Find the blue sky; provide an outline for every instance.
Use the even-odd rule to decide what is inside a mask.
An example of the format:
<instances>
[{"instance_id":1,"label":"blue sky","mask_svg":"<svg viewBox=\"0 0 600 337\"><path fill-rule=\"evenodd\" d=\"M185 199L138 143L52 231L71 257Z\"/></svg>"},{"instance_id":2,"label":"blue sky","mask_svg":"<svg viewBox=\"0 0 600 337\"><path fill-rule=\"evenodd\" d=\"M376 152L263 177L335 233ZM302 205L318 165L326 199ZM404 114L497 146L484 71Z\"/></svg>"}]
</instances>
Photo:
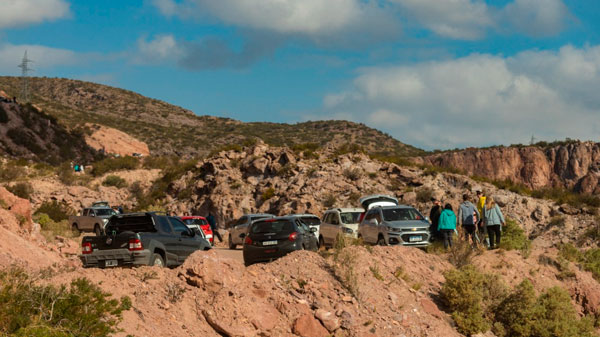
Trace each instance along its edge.
<instances>
[{"instance_id":1,"label":"blue sky","mask_svg":"<svg viewBox=\"0 0 600 337\"><path fill-rule=\"evenodd\" d=\"M5 0L0 15L0 74L19 75L16 65L27 48L37 76L76 78L120 87L187 108L200 115L214 115L248 121L298 122L321 119L345 119L361 122L384 131L404 142L427 149L438 149L528 142L532 136L539 140L573 138L598 141L600 130L600 37L600 2L565 0L141 0L133 1Z\"/></svg>"}]
</instances>

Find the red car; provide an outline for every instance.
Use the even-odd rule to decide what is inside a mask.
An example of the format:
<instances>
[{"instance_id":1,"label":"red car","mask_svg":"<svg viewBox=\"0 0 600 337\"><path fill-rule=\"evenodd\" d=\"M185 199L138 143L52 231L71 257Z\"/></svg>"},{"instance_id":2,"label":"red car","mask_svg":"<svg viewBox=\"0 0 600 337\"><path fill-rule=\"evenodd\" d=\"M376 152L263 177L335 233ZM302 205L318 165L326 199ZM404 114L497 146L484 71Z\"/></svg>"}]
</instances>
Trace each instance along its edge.
<instances>
[{"instance_id":1,"label":"red car","mask_svg":"<svg viewBox=\"0 0 600 337\"><path fill-rule=\"evenodd\" d=\"M201 216L181 216L180 219L190 228L194 230L202 230L210 244L214 245L213 233L205 217Z\"/></svg>"}]
</instances>

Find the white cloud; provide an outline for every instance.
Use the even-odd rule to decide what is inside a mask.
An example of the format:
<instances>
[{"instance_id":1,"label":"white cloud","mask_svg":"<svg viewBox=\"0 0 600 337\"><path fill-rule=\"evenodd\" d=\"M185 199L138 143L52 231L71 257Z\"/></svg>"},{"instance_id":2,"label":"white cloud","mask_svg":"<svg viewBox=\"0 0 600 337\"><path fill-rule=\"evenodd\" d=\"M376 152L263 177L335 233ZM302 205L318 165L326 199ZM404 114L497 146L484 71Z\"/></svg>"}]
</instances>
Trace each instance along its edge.
<instances>
[{"instance_id":1,"label":"white cloud","mask_svg":"<svg viewBox=\"0 0 600 337\"><path fill-rule=\"evenodd\" d=\"M0 28L12 27L43 22L46 20L53 20L63 18L69 15L69 4L63 0L3 0L0 4Z\"/></svg>"},{"instance_id":2,"label":"white cloud","mask_svg":"<svg viewBox=\"0 0 600 337\"><path fill-rule=\"evenodd\" d=\"M137 44L137 54L134 61L139 64L155 64L167 61L177 61L181 56L183 47L178 44L173 35L167 34L165 35L156 35L153 39L147 40L143 38L138 39Z\"/></svg>"},{"instance_id":3,"label":"white cloud","mask_svg":"<svg viewBox=\"0 0 600 337\"><path fill-rule=\"evenodd\" d=\"M381 34L399 33L388 31L394 29L399 30L394 18L381 7L378 1L348 0L251 0L185 0L177 3L172 0L153 0L155 4L163 14L170 16L175 15L182 17L201 17L206 16L215 17L228 25L238 26L256 30L262 30L285 34L297 34L315 37L333 35L343 32L363 30L363 32Z\"/></svg>"},{"instance_id":4,"label":"white cloud","mask_svg":"<svg viewBox=\"0 0 600 337\"><path fill-rule=\"evenodd\" d=\"M392 0L403 8L409 16L413 17L424 26L438 35L455 39L464 39L469 40L478 39L484 36L487 29L495 25L494 20L487 5L483 1L460 0L447 0L443 1L435 0Z\"/></svg>"},{"instance_id":5,"label":"white cloud","mask_svg":"<svg viewBox=\"0 0 600 337\"><path fill-rule=\"evenodd\" d=\"M363 122L388 132L403 141L430 149L527 142L532 135L539 139L553 140L566 138L597 139L600 128L600 96L596 92L600 85L600 46L579 49L571 46L566 46L555 52L528 51L509 58L476 54L454 60L423 63L410 66L385 67L362 69L353 82L353 89L325 97L324 104L330 116L349 115L356 121Z\"/></svg>"},{"instance_id":6,"label":"white cloud","mask_svg":"<svg viewBox=\"0 0 600 337\"><path fill-rule=\"evenodd\" d=\"M49 47L38 45L22 45L0 44L0 71L9 74L19 74L20 70L16 67L21 61L26 50L28 54L28 58L34 61L30 66L37 70L50 68L56 66L80 64L84 60L81 56L70 50Z\"/></svg>"},{"instance_id":7,"label":"white cloud","mask_svg":"<svg viewBox=\"0 0 600 337\"><path fill-rule=\"evenodd\" d=\"M514 2L507 5L501 13L502 19L509 23L520 32L533 36L550 36L559 33L564 28L569 12L567 8L561 0L515 0Z\"/></svg>"}]
</instances>

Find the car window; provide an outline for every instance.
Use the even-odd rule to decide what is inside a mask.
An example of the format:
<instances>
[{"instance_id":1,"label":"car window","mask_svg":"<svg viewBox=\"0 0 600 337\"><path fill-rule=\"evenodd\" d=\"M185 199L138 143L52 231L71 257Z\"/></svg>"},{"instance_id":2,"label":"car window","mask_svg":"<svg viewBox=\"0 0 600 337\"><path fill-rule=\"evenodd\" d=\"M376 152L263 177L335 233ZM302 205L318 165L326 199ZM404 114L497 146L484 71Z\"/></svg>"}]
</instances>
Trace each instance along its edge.
<instances>
[{"instance_id":1,"label":"car window","mask_svg":"<svg viewBox=\"0 0 600 337\"><path fill-rule=\"evenodd\" d=\"M252 216L254 217L250 217L250 222L251 222L261 219L270 218L267 216Z\"/></svg>"},{"instance_id":2,"label":"car window","mask_svg":"<svg viewBox=\"0 0 600 337\"><path fill-rule=\"evenodd\" d=\"M235 224L236 225L240 225L246 223L248 218L247 216L244 216L240 218Z\"/></svg>"},{"instance_id":3,"label":"car window","mask_svg":"<svg viewBox=\"0 0 600 337\"><path fill-rule=\"evenodd\" d=\"M340 214L340 215L342 223L347 224L354 224L359 222L359 219L362 212L344 212Z\"/></svg>"},{"instance_id":4,"label":"car window","mask_svg":"<svg viewBox=\"0 0 600 337\"><path fill-rule=\"evenodd\" d=\"M82 213L82 216L88 216L89 214L89 209L84 209Z\"/></svg>"},{"instance_id":5,"label":"car window","mask_svg":"<svg viewBox=\"0 0 600 337\"><path fill-rule=\"evenodd\" d=\"M200 226L208 224L206 220L202 219L184 219L186 220L181 220L187 225L198 225Z\"/></svg>"},{"instance_id":6,"label":"car window","mask_svg":"<svg viewBox=\"0 0 600 337\"><path fill-rule=\"evenodd\" d=\"M112 209L109 208L105 209L96 209L95 212L97 216L107 216L114 215L117 213Z\"/></svg>"},{"instance_id":7,"label":"car window","mask_svg":"<svg viewBox=\"0 0 600 337\"><path fill-rule=\"evenodd\" d=\"M387 221L401 221L420 220L422 219L421 215L415 209L409 208L396 208L392 209L383 209L383 218Z\"/></svg>"},{"instance_id":8,"label":"car window","mask_svg":"<svg viewBox=\"0 0 600 337\"><path fill-rule=\"evenodd\" d=\"M254 223L251 228L250 232L255 234L260 233L273 233L290 232L294 232L294 225L291 221L287 220L277 220L275 221L259 221Z\"/></svg>"},{"instance_id":9,"label":"car window","mask_svg":"<svg viewBox=\"0 0 600 337\"><path fill-rule=\"evenodd\" d=\"M329 223L329 218L331 213L326 213L323 217L322 222L325 223Z\"/></svg>"},{"instance_id":10,"label":"car window","mask_svg":"<svg viewBox=\"0 0 600 337\"><path fill-rule=\"evenodd\" d=\"M316 226L320 225L321 222L319 218L310 216L311 217L303 217L301 218L302 222L310 226Z\"/></svg>"},{"instance_id":11,"label":"car window","mask_svg":"<svg viewBox=\"0 0 600 337\"><path fill-rule=\"evenodd\" d=\"M189 230L187 226L180 220L174 217L169 217L169 219L173 227L173 229L176 234L180 234L183 232L189 232Z\"/></svg>"},{"instance_id":12,"label":"car window","mask_svg":"<svg viewBox=\"0 0 600 337\"><path fill-rule=\"evenodd\" d=\"M337 214L338 213L332 213L330 217L330 219L329 223L333 225L339 225L339 218Z\"/></svg>"},{"instance_id":13,"label":"car window","mask_svg":"<svg viewBox=\"0 0 600 337\"><path fill-rule=\"evenodd\" d=\"M172 230L170 225L166 217L162 216L158 216L160 217L157 217L158 223L159 228L161 232L168 233L172 233Z\"/></svg>"}]
</instances>

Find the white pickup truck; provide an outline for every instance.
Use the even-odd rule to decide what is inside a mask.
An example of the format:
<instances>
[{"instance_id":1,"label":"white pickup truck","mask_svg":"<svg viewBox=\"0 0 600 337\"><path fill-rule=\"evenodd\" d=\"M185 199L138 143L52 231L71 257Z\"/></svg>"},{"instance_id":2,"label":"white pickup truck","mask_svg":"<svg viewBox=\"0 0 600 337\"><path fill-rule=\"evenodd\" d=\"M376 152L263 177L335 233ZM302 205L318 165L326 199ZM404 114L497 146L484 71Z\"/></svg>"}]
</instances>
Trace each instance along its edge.
<instances>
[{"instance_id":1,"label":"white pickup truck","mask_svg":"<svg viewBox=\"0 0 600 337\"><path fill-rule=\"evenodd\" d=\"M80 232L93 232L98 236L104 234L104 228L110 218L118 213L108 206L108 203L100 202L92 204L92 207L84 208L79 216L69 216L69 222L73 230Z\"/></svg>"}]
</instances>

